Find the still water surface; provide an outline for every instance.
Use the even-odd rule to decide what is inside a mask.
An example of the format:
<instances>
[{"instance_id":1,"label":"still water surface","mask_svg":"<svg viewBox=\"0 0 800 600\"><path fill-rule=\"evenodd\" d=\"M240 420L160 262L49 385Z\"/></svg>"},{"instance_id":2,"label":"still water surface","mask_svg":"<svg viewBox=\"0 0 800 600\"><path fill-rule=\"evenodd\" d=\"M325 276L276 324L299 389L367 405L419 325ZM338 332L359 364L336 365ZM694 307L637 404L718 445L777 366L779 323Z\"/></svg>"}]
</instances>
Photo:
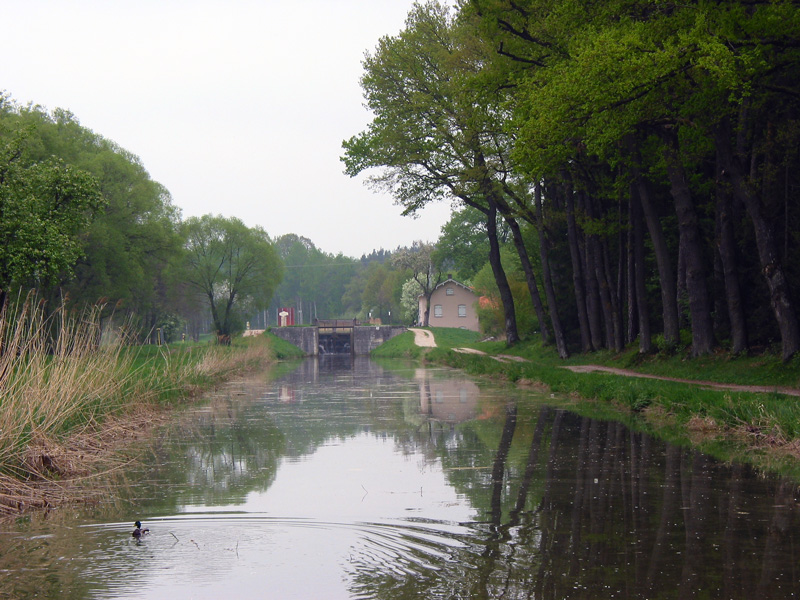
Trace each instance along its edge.
<instances>
[{"instance_id":1,"label":"still water surface","mask_svg":"<svg viewBox=\"0 0 800 600\"><path fill-rule=\"evenodd\" d=\"M724 465L702 454L673 446L615 423L594 420L551 408L535 393L470 380L456 372L329 357L299 363L293 371L276 379L261 377L224 386L210 402L166 429L146 449L140 462L120 476L119 496L90 509L34 517L0 531L0 598L206 599L227 598L328 599L351 598L581 598L792 598L800 594L800 535L796 484L737 465ZM152 531L139 543L129 534L138 518Z\"/></svg>"}]
</instances>

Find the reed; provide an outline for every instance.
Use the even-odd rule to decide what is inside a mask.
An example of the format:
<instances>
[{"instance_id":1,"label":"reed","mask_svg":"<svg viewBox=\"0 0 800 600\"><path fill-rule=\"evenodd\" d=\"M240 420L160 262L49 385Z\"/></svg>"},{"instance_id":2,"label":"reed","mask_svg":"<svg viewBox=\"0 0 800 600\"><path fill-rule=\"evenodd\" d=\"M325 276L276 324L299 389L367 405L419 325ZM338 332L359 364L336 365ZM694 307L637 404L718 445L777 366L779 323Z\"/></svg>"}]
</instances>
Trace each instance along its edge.
<instances>
[{"instance_id":1,"label":"reed","mask_svg":"<svg viewBox=\"0 0 800 600\"><path fill-rule=\"evenodd\" d=\"M67 481L75 482L98 472L118 442L138 435L163 418L162 407L193 396L199 391L240 372L271 362L272 355L268 339L255 339L238 343L232 348L209 345L135 346L126 343L125 326L103 329L102 306L94 306L82 311L71 311L64 305L47 314L42 303L32 294L0 310L0 514L34 506L49 506L68 497L80 499L85 491L79 487L62 485Z\"/></svg>"},{"instance_id":2,"label":"reed","mask_svg":"<svg viewBox=\"0 0 800 600\"><path fill-rule=\"evenodd\" d=\"M71 312L63 305L48 316L32 293L19 302L0 310L0 473L26 479L35 476L44 476L46 471L58 472L60 468L44 455L32 449L54 446L67 435L91 426L104 416L119 409L125 396L135 392L139 385L121 351L122 337L110 344L101 344L100 313L103 307L95 306L81 312Z\"/></svg>"}]
</instances>

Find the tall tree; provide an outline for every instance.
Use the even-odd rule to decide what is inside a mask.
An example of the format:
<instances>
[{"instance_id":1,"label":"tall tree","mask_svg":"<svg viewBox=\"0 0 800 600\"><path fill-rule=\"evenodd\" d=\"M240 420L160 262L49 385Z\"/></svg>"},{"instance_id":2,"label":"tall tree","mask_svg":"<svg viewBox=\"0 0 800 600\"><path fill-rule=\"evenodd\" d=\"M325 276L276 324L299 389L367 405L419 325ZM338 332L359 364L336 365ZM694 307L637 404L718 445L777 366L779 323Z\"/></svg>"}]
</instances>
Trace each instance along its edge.
<instances>
[{"instance_id":1,"label":"tall tree","mask_svg":"<svg viewBox=\"0 0 800 600\"><path fill-rule=\"evenodd\" d=\"M479 76L482 57L471 45L472 38L456 26L448 8L436 1L415 5L408 17L405 30L395 37L383 37L375 52L364 60L365 73L361 82L368 105L376 116L365 131L344 142L346 173L355 175L370 167L382 168L381 174L370 179L375 184L389 189L404 208L404 214L413 214L430 201L445 199L456 200L484 214L489 244L489 256L506 313L506 339L510 345L519 340L512 296L501 264L496 226L498 205L502 203L502 189L496 172L497 150L504 146L495 103L490 103L491 95L471 82Z\"/></svg>"},{"instance_id":2,"label":"tall tree","mask_svg":"<svg viewBox=\"0 0 800 600\"><path fill-rule=\"evenodd\" d=\"M76 263L83 253L83 247L79 235L105 203L96 180L87 173L70 166L55 158L27 165L23 159L25 142L31 130L23 129L11 133L3 131L0 140L0 306L4 304L9 292L16 286L48 284L54 282L62 273L71 273Z\"/></svg>"},{"instance_id":3,"label":"tall tree","mask_svg":"<svg viewBox=\"0 0 800 600\"><path fill-rule=\"evenodd\" d=\"M243 326L243 315L267 307L283 273L283 267L277 252L268 235L260 228L249 228L236 218L207 215L188 219L183 225L186 278L207 299L213 322L219 341L229 343L231 334Z\"/></svg>"}]
</instances>

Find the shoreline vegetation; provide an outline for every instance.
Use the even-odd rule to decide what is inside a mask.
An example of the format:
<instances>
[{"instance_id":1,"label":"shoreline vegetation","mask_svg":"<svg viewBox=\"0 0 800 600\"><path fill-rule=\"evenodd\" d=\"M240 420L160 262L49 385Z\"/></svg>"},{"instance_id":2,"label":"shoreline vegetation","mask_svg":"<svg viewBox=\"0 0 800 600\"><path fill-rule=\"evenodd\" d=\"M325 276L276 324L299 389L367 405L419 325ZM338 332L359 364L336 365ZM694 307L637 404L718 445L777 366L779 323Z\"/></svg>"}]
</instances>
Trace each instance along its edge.
<instances>
[{"instance_id":1,"label":"shoreline vegetation","mask_svg":"<svg viewBox=\"0 0 800 600\"><path fill-rule=\"evenodd\" d=\"M0 315L0 518L35 509L47 509L71 502L90 501L98 496L97 478L119 466L117 452L122 446L145 435L170 418L174 410L206 390L237 375L292 355L292 351L267 336L237 339L231 346L188 342L159 346L126 345L125 326L108 326L113 319L103 319L103 306L97 306L82 312L71 312L63 306L46 316L41 304L32 297Z\"/></svg>"},{"instance_id":2,"label":"shoreline vegetation","mask_svg":"<svg viewBox=\"0 0 800 600\"><path fill-rule=\"evenodd\" d=\"M520 386L540 387L554 404L588 416L622 421L631 429L651 433L672 443L691 446L725 461L738 460L800 480L800 397L777 392L782 387L800 391L800 358L784 362L779 352L756 355L738 355L722 352L693 359L688 348L642 356L634 346L621 353L601 352L560 360L554 347L542 345L538 340L522 342L510 348L503 341L481 341L479 334L457 329L427 328L434 335L436 346L428 348L417 346L411 331L391 339L372 354L376 357L405 357L453 367L472 375L509 381ZM720 383L775 391L742 391L714 387ZM611 367L619 372L593 371L589 366ZM668 378L691 380L699 383L672 381ZM652 377L634 377L633 373Z\"/></svg>"},{"instance_id":3,"label":"shoreline vegetation","mask_svg":"<svg viewBox=\"0 0 800 600\"><path fill-rule=\"evenodd\" d=\"M103 331L102 306L76 314L62 307L48 317L31 297L13 313L0 313L0 403L0 517L77 502L92 502L98 497L100 476L122 466L119 449L147 435L195 397L230 378L283 359L301 358L300 350L269 333L257 337L237 338L230 347L206 342L183 342L160 346L126 345L123 326ZM686 383L589 370L585 366L601 366L661 377L676 377L713 383L799 389L800 358L785 364L778 353L743 357L724 353L694 359L681 350L642 357L634 348L620 354L610 352L560 359L554 349L533 340L508 348L504 341L482 340L477 333L455 329L426 328L434 336L435 346L419 347L412 331L393 338L372 353L375 358L406 358L458 368L468 374L540 389L550 395L548 402L594 418L620 420L634 430L647 432L679 445L690 445L723 460L738 460L800 480L800 398L775 392L759 393L714 389Z\"/></svg>"}]
</instances>

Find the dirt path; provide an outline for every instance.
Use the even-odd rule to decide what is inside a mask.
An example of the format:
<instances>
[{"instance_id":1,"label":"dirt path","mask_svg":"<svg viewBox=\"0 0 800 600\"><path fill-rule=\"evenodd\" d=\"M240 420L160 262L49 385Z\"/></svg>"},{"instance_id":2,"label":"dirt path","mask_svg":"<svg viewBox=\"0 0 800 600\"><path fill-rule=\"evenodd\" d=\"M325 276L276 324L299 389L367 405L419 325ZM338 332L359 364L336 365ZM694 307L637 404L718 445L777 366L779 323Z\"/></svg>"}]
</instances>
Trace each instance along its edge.
<instances>
[{"instance_id":1,"label":"dirt path","mask_svg":"<svg viewBox=\"0 0 800 600\"><path fill-rule=\"evenodd\" d=\"M430 331L422 329L411 328L408 330L413 332L415 337L415 342L417 346L431 348L436 346L433 334Z\"/></svg>"},{"instance_id":2,"label":"dirt path","mask_svg":"<svg viewBox=\"0 0 800 600\"><path fill-rule=\"evenodd\" d=\"M773 386L740 385L698 380L693 380L646 374L630 370L596 365L578 365L561 367L577 373L586 373L596 371L606 372L618 375L684 383L710 389L719 389L752 393L776 393L793 396L800 397L800 389L796 388ZM418 329L409 329L415 333L415 342L418 346L427 347L436 347L433 336L430 331ZM491 357L501 362L515 361L520 362L526 362L525 358L507 355L498 355ZM452 348L455 352L486 355L485 352L471 348Z\"/></svg>"},{"instance_id":3,"label":"dirt path","mask_svg":"<svg viewBox=\"0 0 800 600\"><path fill-rule=\"evenodd\" d=\"M562 367L578 373L585 373L595 371L601 371L619 375L676 382L689 384L711 389L725 389L733 391L756 393L776 393L794 396L800 396L800 389L796 388L773 386L763 386L731 384L697 380L692 380L662 376L641 373L629 370L595 365L579 365Z\"/></svg>"}]
</instances>

